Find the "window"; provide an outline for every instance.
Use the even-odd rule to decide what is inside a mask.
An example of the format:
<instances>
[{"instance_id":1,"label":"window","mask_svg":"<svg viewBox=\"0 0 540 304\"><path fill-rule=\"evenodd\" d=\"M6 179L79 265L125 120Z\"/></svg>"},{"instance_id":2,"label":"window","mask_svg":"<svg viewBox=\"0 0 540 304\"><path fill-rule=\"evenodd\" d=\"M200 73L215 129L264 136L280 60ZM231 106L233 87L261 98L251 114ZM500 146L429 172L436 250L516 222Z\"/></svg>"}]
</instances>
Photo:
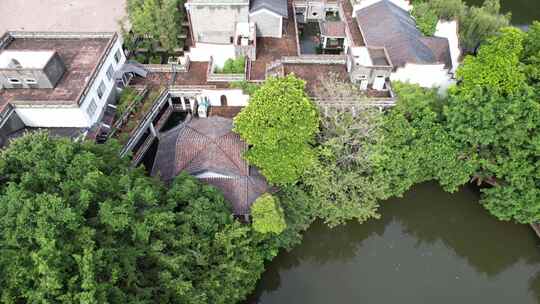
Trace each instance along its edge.
<instances>
[{"instance_id":1,"label":"window","mask_svg":"<svg viewBox=\"0 0 540 304\"><path fill-rule=\"evenodd\" d=\"M9 76L8 81L12 84L20 84L21 82L19 79L10 77Z\"/></svg>"},{"instance_id":2,"label":"window","mask_svg":"<svg viewBox=\"0 0 540 304\"><path fill-rule=\"evenodd\" d=\"M221 106L226 106L228 105L227 101L227 97L225 95L221 95L220 100Z\"/></svg>"},{"instance_id":3,"label":"window","mask_svg":"<svg viewBox=\"0 0 540 304\"><path fill-rule=\"evenodd\" d=\"M93 117L97 109L97 104L96 104L94 99L92 99L87 109L86 108L87 114L91 117Z\"/></svg>"},{"instance_id":4,"label":"window","mask_svg":"<svg viewBox=\"0 0 540 304\"><path fill-rule=\"evenodd\" d=\"M105 90L105 85L102 80L97 90L97 94L100 99L103 97Z\"/></svg>"},{"instance_id":5,"label":"window","mask_svg":"<svg viewBox=\"0 0 540 304\"><path fill-rule=\"evenodd\" d=\"M119 62L121 58L121 50L119 49L115 52L114 56L115 62L118 63L119 63Z\"/></svg>"},{"instance_id":6,"label":"window","mask_svg":"<svg viewBox=\"0 0 540 304\"><path fill-rule=\"evenodd\" d=\"M36 79L30 78L26 78L25 81L26 84L37 84L37 83Z\"/></svg>"},{"instance_id":7,"label":"window","mask_svg":"<svg viewBox=\"0 0 540 304\"><path fill-rule=\"evenodd\" d=\"M112 65L110 65L107 70L106 73L108 80L111 81L113 77L114 71Z\"/></svg>"}]
</instances>

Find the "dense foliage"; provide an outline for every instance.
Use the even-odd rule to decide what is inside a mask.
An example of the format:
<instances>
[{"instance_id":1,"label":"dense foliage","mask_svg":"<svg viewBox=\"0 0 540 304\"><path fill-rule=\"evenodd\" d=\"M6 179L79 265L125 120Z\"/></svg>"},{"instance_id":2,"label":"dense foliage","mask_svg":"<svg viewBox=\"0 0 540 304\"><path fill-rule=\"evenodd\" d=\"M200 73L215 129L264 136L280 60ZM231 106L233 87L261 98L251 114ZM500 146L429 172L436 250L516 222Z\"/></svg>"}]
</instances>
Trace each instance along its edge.
<instances>
[{"instance_id":1,"label":"dense foliage","mask_svg":"<svg viewBox=\"0 0 540 304\"><path fill-rule=\"evenodd\" d=\"M428 3L422 3L422 2L414 5L413 9L411 13L414 18L415 18L416 24L418 28L423 35L428 36L432 36L435 34L439 18L435 11L431 9Z\"/></svg>"},{"instance_id":2,"label":"dense foliage","mask_svg":"<svg viewBox=\"0 0 540 304\"><path fill-rule=\"evenodd\" d=\"M374 156L374 146L379 140L379 132L382 115L378 110L365 108L354 118L350 112L339 111L321 119L321 131L317 137L318 150L318 159L302 178L302 186L312 196L312 203L317 206L315 215L323 220L331 227L344 223L348 220L354 219L362 223L371 218L377 218L378 200L383 196L384 182L373 175Z\"/></svg>"},{"instance_id":3,"label":"dense foliage","mask_svg":"<svg viewBox=\"0 0 540 304\"><path fill-rule=\"evenodd\" d=\"M500 219L508 220L512 219L524 223L540 221L540 199L538 173L540 169L537 159L540 154L540 95L533 89L534 83L526 81L531 77L526 73L534 69L527 68L530 63L530 54L537 54L540 49L530 36L514 28L503 28L500 34L490 39L479 49L478 56L467 58L463 66L458 72L461 82L451 93L449 103L445 110L449 130L462 151L475 161L474 178L480 181L487 181L494 186L483 190L482 202L487 209ZM539 27L535 25L532 29L530 35L537 36Z\"/></svg>"},{"instance_id":4,"label":"dense foliage","mask_svg":"<svg viewBox=\"0 0 540 304\"><path fill-rule=\"evenodd\" d=\"M234 129L251 147L245 155L249 162L258 167L270 183L283 185L295 183L314 160L314 152L310 145L313 141L318 128L318 110L307 96L304 90L305 82L292 75L281 78L269 78L251 97L250 102L234 120Z\"/></svg>"},{"instance_id":5,"label":"dense foliage","mask_svg":"<svg viewBox=\"0 0 540 304\"><path fill-rule=\"evenodd\" d=\"M438 180L443 187L449 191L454 191L460 185L468 181L472 171L470 160L459 150L445 127L445 122L442 113L443 100L439 95L436 89L427 90L414 85L394 83L395 92L399 96L397 104L384 118L382 139L377 146L376 166L378 178L388 183L384 196L400 196L414 184L430 180Z\"/></svg>"},{"instance_id":6,"label":"dense foliage","mask_svg":"<svg viewBox=\"0 0 540 304\"><path fill-rule=\"evenodd\" d=\"M244 74L245 72L245 64L246 60L244 56L240 56L240 57L234 59L230 58L226 60L222 68L216 68L215 73L230 74Z\"/></svg>"},{"instance_id":7,"label":"dense foliage","mask_svg":"<svg viewBox=\"0 0 540 304\"><path fill-rule=\"evenodd\" d=\"M500 9L500 0L485 0L481 7L467 6L463 0L417 0L413 2L413 15L416 19L418 27L424 34L428 35L435 32L436 20L434 25L433 14L437 19L446 20L453 20L457 19L459 23L459 30L460 46L465 53L474 53L480 45L489 37L493 36L502 28L509 25L511 16L510 14L501 14Z\"/></svg>"},{"instance_id":8,"label":"dense foliage","mask_svg":"<svg viewBox=\"0 0 540 304\"><path fill-rule=\"evenodd\" d=\"M481 203L494 215L500 219L528 223L540 221L539 164L540 148L540 96L538 88L538 65L540 25L536 22L527 34L516 28L502 28L497 35L489 39L480 48L477 55L467 57L457 73L459 82L444 98L431 91L408 85L394 85L399 96L398 104L385 118L383 139L378 147L377 172L390 183L387 194L400 195L415 183L436 179L449 191L472 179L483 185Z\"/></svg>"},{"instance_id":9,"label":"dense foliage","mask_svg":"<svg viewBox=\"0 0 540 304\"><path fill-rule=\"evenodd\" d=\"M136 35L157 41L161 46L169 51L183 46L183 42L180 38L182 32L182 28L181 24L184 19L184 12L183 7L184 1L180 0L127 0L127 10L132 32Z\"/></svg>"},{"instance_id":10,"label":"dense foliage","mask_svg":"<svg viewBox=\"0 0 540 304\"><path fill-rule=\"evenodd\" d=\"M168 191L158 182L145 176L141 170L130 170L126 160L119 159L117 145L96 145L49 138L46 134L33 134L13 142L8 149L0 152L0 270L1 302L13 303L233 303L242 299L252 290L263 269L263 260L275 255L277 241L271 239L264 243L255 236L250 225L241 224L232 218L229 208L223 197L215 188L203 185L187 175L180 175ZM279 244L286 245L287 240L281 240Z\"/></svg>"},{"instance_id":11,"label":"dense foliage","mask_svg":"<svg viewBox=\"0 0 540 304\"><path fill-rule=\"evenodd\" d=\"M251 213L253 225L253 229L258 232L263 234L270 233L279 234L285 230L286 224L284 217L283 210L280 205L278 200L270 194L264 194L258 198L251 207Z\"/></svg>"}]
</instances>

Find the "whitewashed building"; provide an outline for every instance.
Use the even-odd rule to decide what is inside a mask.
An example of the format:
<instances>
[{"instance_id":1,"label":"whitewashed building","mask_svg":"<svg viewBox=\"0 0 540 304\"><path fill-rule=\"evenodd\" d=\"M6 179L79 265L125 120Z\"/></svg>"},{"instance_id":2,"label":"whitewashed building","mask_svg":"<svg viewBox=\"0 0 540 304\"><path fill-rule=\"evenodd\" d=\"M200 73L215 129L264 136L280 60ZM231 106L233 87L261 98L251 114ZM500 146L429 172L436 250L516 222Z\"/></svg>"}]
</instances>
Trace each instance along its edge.
<instances>
[{"instance_id":1,"label":"whitewashed building","mask_svg":"<svg viewBox=\"0 0 540 304\"><path fill-rule=\"evenodd\" d=\"M192 61L209 61L211 56L216 66L222 66L227 59L243 56L256 60L256 43L257 37L281 38L288 19L288 7L287 0L189 0L185 4L191 31L191 36L194 44L190 49L188 55Z\"/></svg>"},{"instance_id":2,"label":"whitewashed building","mask_svg":"<svg viewBox=\"0 0 540 304\"><path fill-rule=\"evenodd\" d=\"M121 37L114 33L78 33L44 32L8 32L1 37L0 42L0 136L5 136L20 127L47 128L89 128L99 121L107 104L115 101L116 93L114 74L126 60L122 47Z\"/></svg>"},{"instance_id":3,"label":"whitewashed building","mask_svg":"<svg viewBox=\"0 0 540 304\"><path fill-rule=\"evenodd\" d=\"M423 36L416 26L415 21L407 10L390 0L379 0L367 6L358 7L354 13L365 44L369 47L383 47L386 51L393 67L390 77L390 81L397 81L414 83L424 87L433 87L446 88L454 82L453 77L454 66L459 55L459 46L453 46L454 54L452 54L449 39L458 36L449 34L444 37L429 37ZM452 26L444 24L440 29L439 33L449 33ZM453 39L453 43L457 43L457 39ZM454 53L457 47L458 55Z\"/></svg>"}]
</instances>

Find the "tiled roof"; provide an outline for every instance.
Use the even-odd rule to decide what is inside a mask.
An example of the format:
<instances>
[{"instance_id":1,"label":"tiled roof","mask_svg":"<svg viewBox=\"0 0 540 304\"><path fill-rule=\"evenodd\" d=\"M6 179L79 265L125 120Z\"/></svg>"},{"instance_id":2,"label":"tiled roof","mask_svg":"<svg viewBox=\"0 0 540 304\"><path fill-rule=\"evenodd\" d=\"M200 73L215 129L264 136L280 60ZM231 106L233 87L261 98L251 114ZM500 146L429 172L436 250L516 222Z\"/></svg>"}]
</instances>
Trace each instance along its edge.
<instances>
[{"instance_id":1,"label":"tiled roof","mask_svg":"<svg viewBox=\"0 0 540 304\"><path fill-rule=\"evenodd\" d=\"M346 36L345 29L346 26L344 22L340 21L325 21L321 23L321 35L331 37L344 37Z\"/></svg>"},{"instance_id":2,"label":"tiled roof","mask_svg":"<svg viewBox=\"0 0 540 304\"><path fill-rule=\"evenodd\" d=\"M448 40L444 38L424 37L417 28L414 20L407 11L397 6L388 0L382 0L372 5L356 11L356 16L357 22L363 34L365 43L369 46L385 47L395 68L403 66L407 63L432 64L438 63L451 64Z\"/></svg>"},{"instance_id":3,"label":"tiled roof","mask_svg":"<svg viewBox=\"0 0 540 304\"><path fill-rule=\"evenodd\" d=\"M232 205L235 214L240 215L249 214L249 208L258 196L265 192L268 187L263 177L249 167L248 163L242 158L242 153L247 150L247 145L240 139L239 135L232 131L232 120L216 116L212 116L208 118L194 119L161 135L152 175L159 174L162 180L170 181L182 171L186 171L192 175L209 174L200 179L217 187L223 192L225 197Z\"/></svg>"},{"instance_id":4,"label":"tiled roof","mask_svg":"<svg viewBox=\"0 0 540 304\"><path fill-rule=\"evenodd\" d=\"M279 15L285 18L289 17L288 16L288 9L287 0L252 0L250 6L250 13L252 13L262 9L266 9Z\"/></svg>"}]
</instances>

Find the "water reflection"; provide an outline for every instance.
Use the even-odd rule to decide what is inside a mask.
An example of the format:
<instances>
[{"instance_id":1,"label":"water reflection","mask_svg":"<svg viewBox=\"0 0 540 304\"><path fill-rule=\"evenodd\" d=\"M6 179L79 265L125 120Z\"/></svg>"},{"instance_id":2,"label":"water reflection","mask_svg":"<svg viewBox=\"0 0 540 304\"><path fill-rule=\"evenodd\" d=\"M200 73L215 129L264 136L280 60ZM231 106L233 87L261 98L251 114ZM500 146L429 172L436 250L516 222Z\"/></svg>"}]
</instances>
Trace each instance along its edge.
<instances>
[{"instance_id":1,"label":"water reflection","mask_svg":"<svg viewBox=\"0 0 540 304\"><path fill-rule=\"evenodd\" d=\"M474 299L478 301L496 303L540 303L540 261L539 242L533 232L526 226L500 222L492 217L477 203L478 195L474 190L468 188L452 195L444 193L436 185L426 184L418 187L403 198L384 202L382 210L383 218L360 225L353 223L330 230L318 222L306 234L303 243L291 252L281 254L270 264L259 285L255 297L248 303L255 303L257 298L262 303L329 303L356 303L361 300L367 303L380 303L408 299L417 303L430 299L439 303L452 303Z\"/></svg>"}]
</instances>

